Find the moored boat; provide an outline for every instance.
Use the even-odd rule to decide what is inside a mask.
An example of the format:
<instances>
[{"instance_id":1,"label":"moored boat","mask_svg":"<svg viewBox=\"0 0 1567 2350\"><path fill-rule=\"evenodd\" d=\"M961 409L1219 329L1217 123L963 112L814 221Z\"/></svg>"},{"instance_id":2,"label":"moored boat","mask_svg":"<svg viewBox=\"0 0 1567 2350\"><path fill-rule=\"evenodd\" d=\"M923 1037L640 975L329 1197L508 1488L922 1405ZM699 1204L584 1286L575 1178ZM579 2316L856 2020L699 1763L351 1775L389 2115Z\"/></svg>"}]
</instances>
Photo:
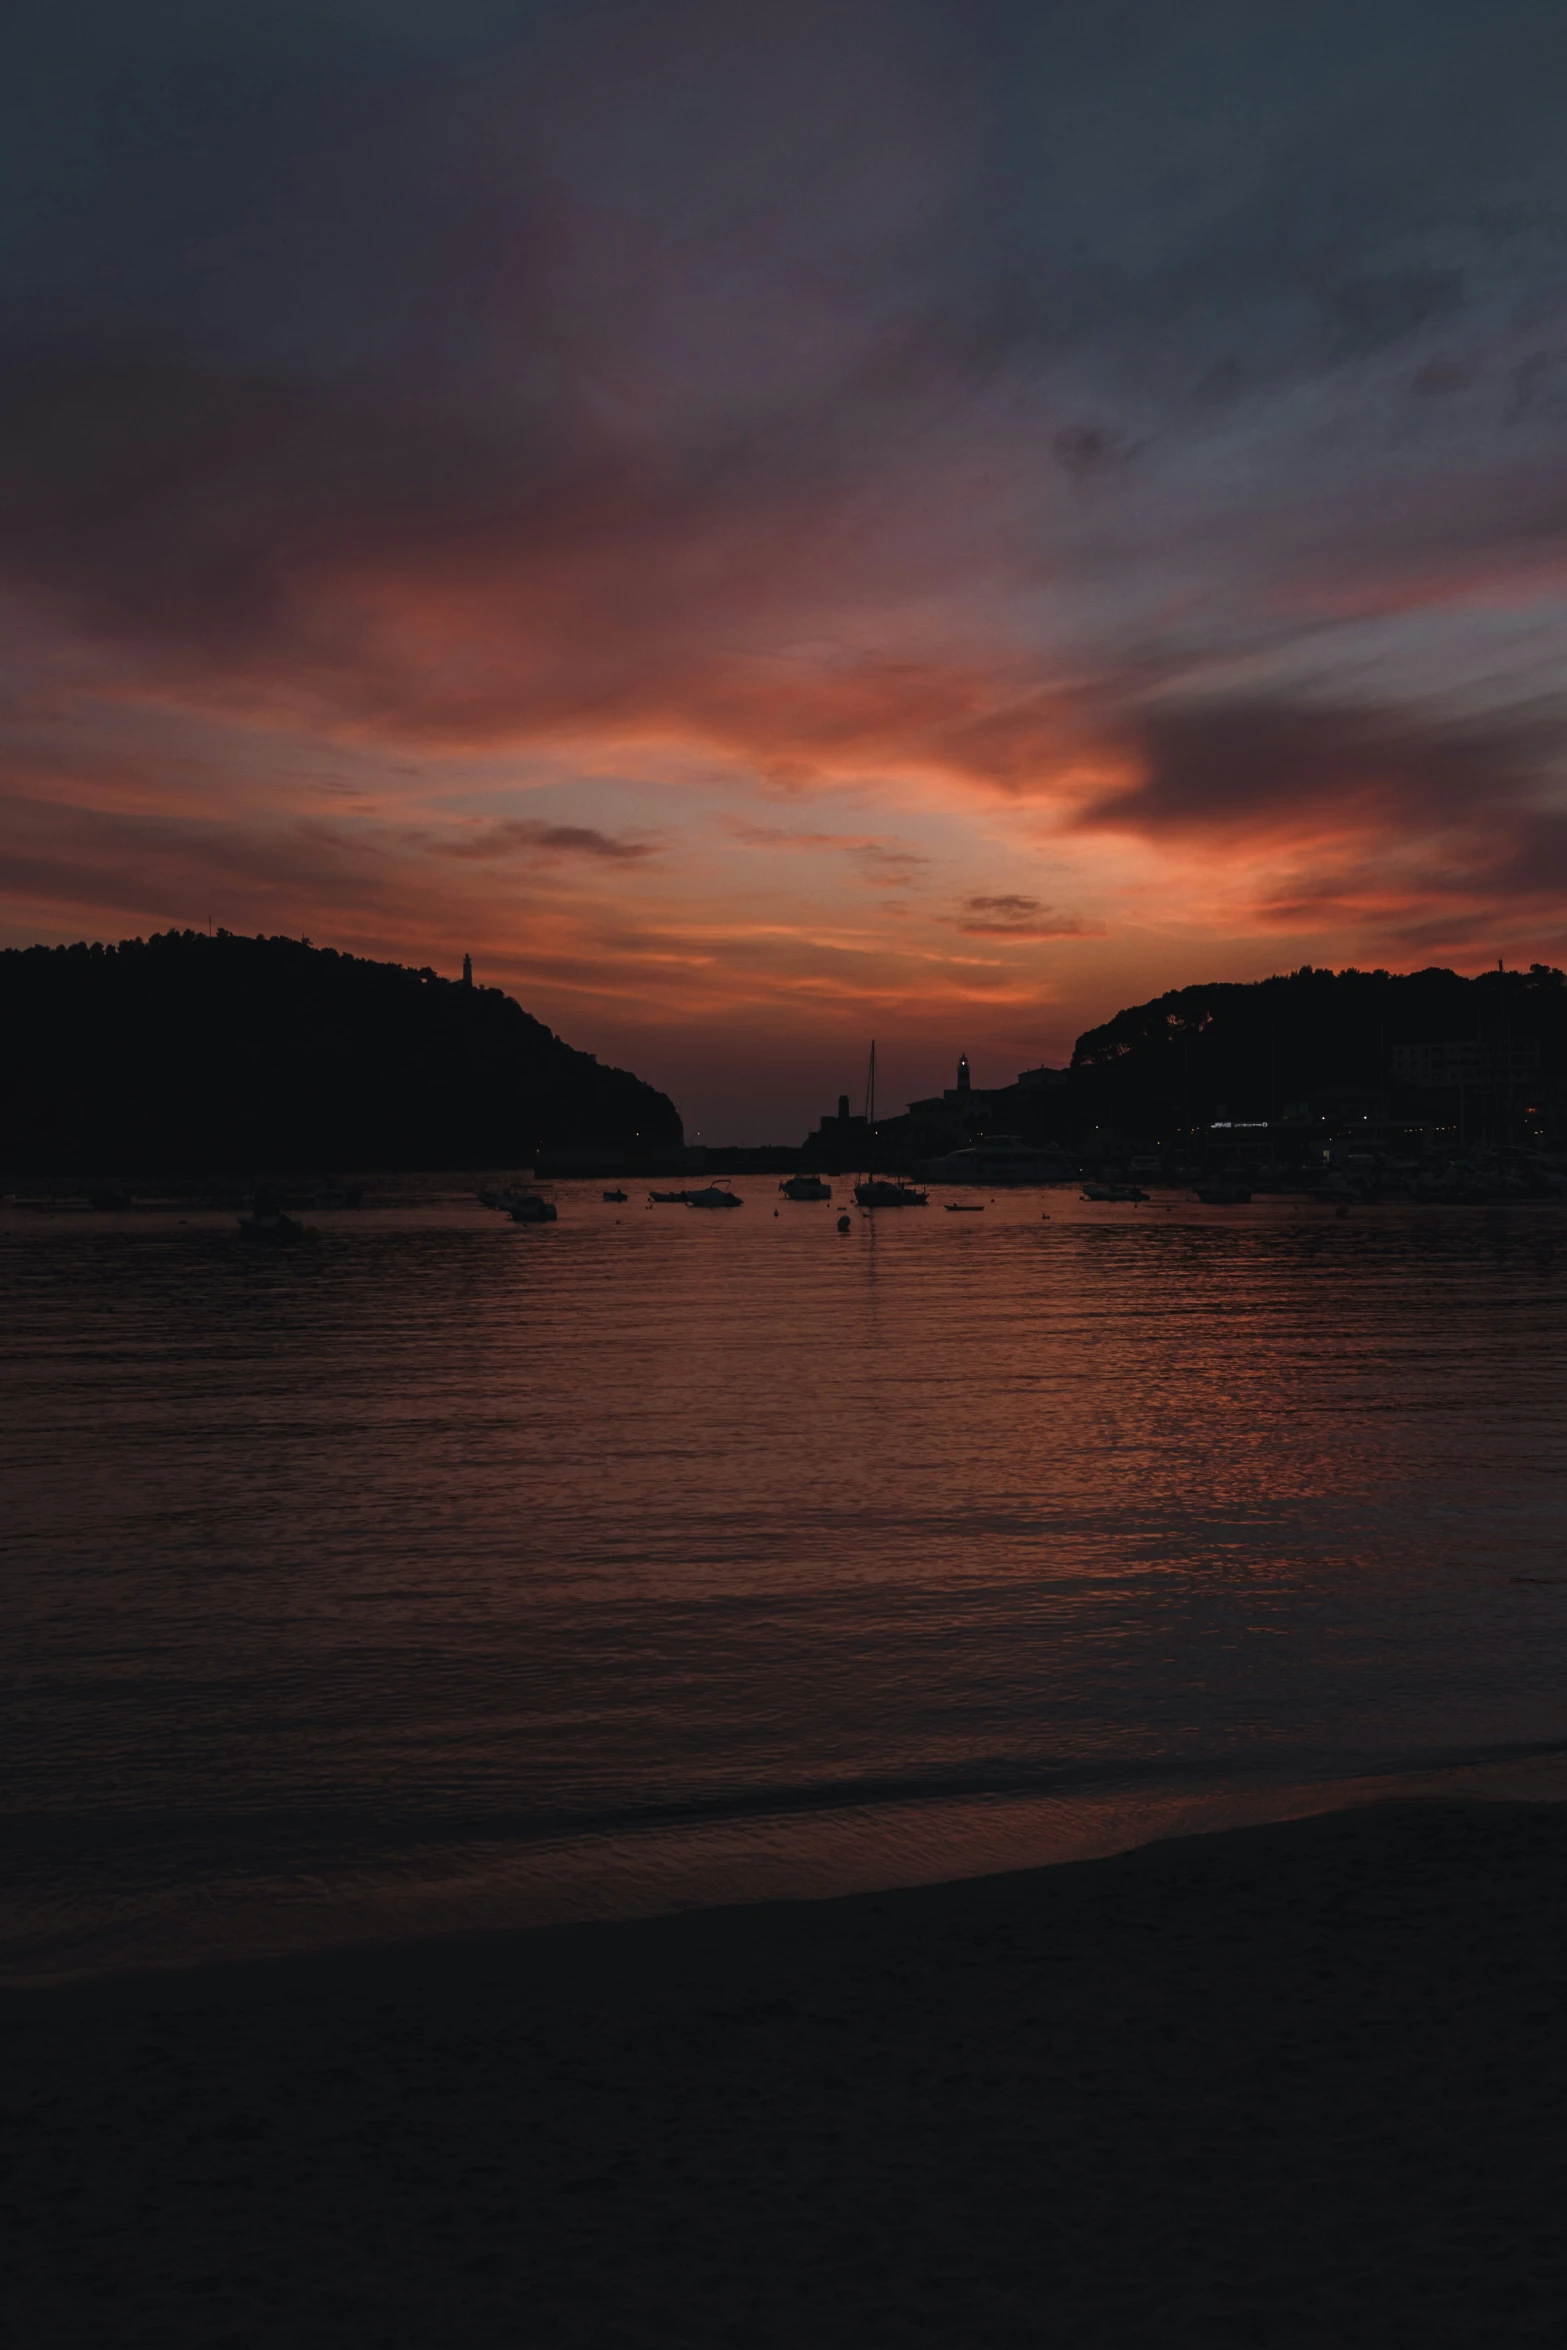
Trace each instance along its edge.
<instances>
[{"instance_id":1,"label":"moored boat","mask_svg":"<svg viewBox=\"0 0 1567 2350\"><path fill-rule=\"evenodd\" d=\"M927 1193L900 1179L867 1178L855 1184L856 1203L864 1208L923 1206L928 1204Z\"/></svg>"},{"instance_id":2,"label":"moored boat","mask_svg":"<svg viewBox=\"0 0 1567 2350\"><path fill-rule=\"evenodd\" d=\"M689 1192L685 1195L688 1207L713 1209L738 1208L744 1204L743 1200L724 1185L715 1182L702 1189Z\"/></svg>"},{"instance_id":3,"label":"moored boat","mask_svg":"<svg viewBox=\"0 0 1567 2350\"><path fill-rule=\"evenodd\" d=\"M517 1197L509 1209L513 1223L524 1224L546 1223L558 1220L555 1203L535 1193L527 1193Z\"/></svg>"},{"instance_id":4,"label":"moored boat","mask_svg":"<svg viewBox=\"0 0 1567 2350\"><path fill-rule=\"evenodd\" d=\"M862 1209L927 1205L927 1194L901 1178L885 1179L868 1174L854 1185L854 1199ZM875 1098L876 1090L876 1044L871 1040L866 1099L866 1132L868 1141L874 1146L876 1134Z\"/></svg>"},{"instance_id":5,"label":"moored boat","mask_svg":"<svg viewBox=\"0 0 1567 2350\"><path fill-rule=\"evenodd\" d=\"M313 1230L285 1214L280 1213L269 1217L258 1216L238 1219L239 1230L246 1239L268 1245L289 1245L313 1241L317 1238Z\"/></svg>"},{"instance_id":6,"label":"moored boat","mask_svg":"<svg viewBox=\"0 0 1567 2350\"><path fill-rule=\"evenodd\" d=\"M920 1162L916 1172L922 1181L963 1182L992 1186L1043 1184L1070 1180L1078 1171L1063 1151L1054 1145L1032 1146L1015 1135L1001 1134Z\"/></svg>"},{"instance_id":7,"label":"moored boat","mask_svg":"<svg viewBox=\"0 0 1567 2350\"><path fill-rule=\"evenodd\" d=\"M832 1197L831 1187L817 1174L797 1174L780 1183L779 1190L782 1195L793 1201L830 1201Z\"/></svg>"},{"instance_id":8,"label":"moored boat","mask_svg":"<svg viewBox=\"0 0 1567 2350\"><path fill-rule=\"evenodd\" d=\"M316 1240L315 1232L282 1211L274 1192L263 1189L256 1193L251 1216L238 1218L239 1232L247 1240L270 1246L290 1245Z\"/></svg>"}]
</instances>

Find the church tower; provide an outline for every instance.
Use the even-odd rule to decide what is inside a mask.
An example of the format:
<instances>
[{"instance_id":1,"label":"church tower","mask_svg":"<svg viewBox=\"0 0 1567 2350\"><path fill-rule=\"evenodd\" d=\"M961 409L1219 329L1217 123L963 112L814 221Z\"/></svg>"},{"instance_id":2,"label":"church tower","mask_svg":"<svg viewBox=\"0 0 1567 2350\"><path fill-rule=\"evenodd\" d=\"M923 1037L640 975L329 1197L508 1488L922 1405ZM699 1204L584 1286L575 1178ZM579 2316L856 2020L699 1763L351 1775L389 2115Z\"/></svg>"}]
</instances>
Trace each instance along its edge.
<instances>
[{"instance_id":1,"label":"church tower","mask_svg":"<svg viewBox=\"0 0 1567 2350\"><path fill-rule=\"evenodd\" d=\"M463 958L462 975L462 986L466 989L471 989L473 985L471 956L466 953Z\"/></svg>"},{"instance_id":2,"label":"church tower","mask_svg":"<svg viewBox=\"0 0 1567 2350\"><path fill-rule=\"evenodd\" d=\"M958 1093L966 1095L971 1091L971 1080L969 1063L965 1053L959 1059L956 1084Z\"/></svg>"}]
</instances>

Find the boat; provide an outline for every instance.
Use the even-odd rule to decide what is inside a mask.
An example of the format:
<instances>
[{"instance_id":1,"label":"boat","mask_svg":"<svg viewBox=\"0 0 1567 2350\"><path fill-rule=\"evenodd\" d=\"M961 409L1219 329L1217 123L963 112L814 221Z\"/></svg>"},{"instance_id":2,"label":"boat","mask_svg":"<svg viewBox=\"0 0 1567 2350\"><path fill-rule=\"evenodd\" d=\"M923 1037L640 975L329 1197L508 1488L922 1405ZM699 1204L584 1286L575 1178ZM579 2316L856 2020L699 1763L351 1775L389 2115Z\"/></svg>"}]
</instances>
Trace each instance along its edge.
<instances>
[{"instance_id":1,"label":"boat","mask_svg":"<svg viewBox=\"0 0 1567 2350\"><path fill-rule=\"evenodd\" d=\"M256 1194L252 1215L237 1219L241 1235L249 1241L272 1246L291 1245L316 1240L315 1232L282 1211L273 1192L261 1191Z\"/></svg>"},{"instance_id":2,"label":"boat","mask_svg":"<svg viewBox=\"0 0 1567 2350\"><path fill-rule=\"evenodd\" d=\"M627 1201L628 1196L624 1190L617 1188L602 1191L601 1196L604 1203L623 1204Z\"/></svg>"},{"instance_id":3,"label":"boat","mask_svg":"<svg viewBox=\"0 0 1567 2350\"><path fill-rule=\"evenodd\" d=\"M527 1193L516 1197L509 1210L513 1223L530 1224L558 1221L555 1203L535 1193Z\"/></svg>"},{"instance_id":4,"label":"boat","mask_svg":"<svg viewBox=\"0 0 1567 2350\"><path fill-rule=\"evenodd\" d=\"M832 1196L831 1186L824 1182L820 1176L815 1174L798 1174L780 1183L779 1190L782 1195L794 1201L830 1201Z\"/></svg>"},{"instance_id":5,"label":"boat","mask_svg":"<svg viewBox=\"0 0 1567 2350\"><path fill-rule=\"evenodd\" d=\"M520 1201L534 1195L516 1187L507 1186L500 1189L481 1189L476 1195L482 1205L494 1211L510 1214Z\"/></svg>"},{"instance_id":6,"label":"boat","mask_svg":"<svg viewBox=\"0 0 1567 2350\"><path fill-rule=\"evenodd\" d=\"M702 1189L686 1193L686 1203L689 1207L713 1209L738 1208L744 1204L742 1199L725 1186L715 1182Z\"/></svg>"},{"instance_id":7,"label":"boat","mask_svg":"<svg viewBox=\"0 0 1567 2350\"><path fill-rule=\"evenodd\" d=\"M650 1190L648 1196L649 1202L653 1204L688 1204L693 1195L687 1190L682 1189L677 1191L666 1191Z\"/></svg>"},{"instance_id":8,"label":"boat","mask_svg":"<svg viewBox=\"0 0 1567 2350\"><path fill-rule=\"evenodd\" d=\"M1249 1204L1253 1196L1251 1188L1238 1182L1217 1181L1204 1185L1199 1185L1196 1190L1196 1197L1201 1203L1220 1205Z\"/></svg>"},{"instance_id":9,"label":"boat","mask_svg":"<svg viewBox=\"0 0 1567 2350\"><path fill-rule=\"evenodd\" d=\"M947 1202L945 1206L945 1212L952 1213L984 1213L984 1207L981 1203Z\"/></svg>"},{"instance_id":10,"label":"boat","mask_svg":"<svg viewBox=\"0 0 1567 2350\"><path fill-rule=\"evenodd\" d=\"M269 1216L255 1216L237 1219L241 1235L251 1241L276 1246L315 1241L316 1235L312 1229L283 1213L279 1212Z\"/></svg>"},{"instance_id":11,"label":"boat","mask_svg":"<svg viewBox=\"0 0 1567 2350\"><path fill-rule=\"evenodd\" d=\"M1071 1180L1079 1171L1055 1145L1032 1146L1016 1135L1005 1134L984 1138L974 1144L920 1162L917 1172L921 1181L966 1182L984 1186L1029 1185Z\"/></svg>"},{"instance_id":12,"label":"boat","mask_svg":"<svg viewBox=\"0 0 1567 2350\"><path fill-rule=\"evenodd\" d=\"M928 1194L905 1181L869 1178L855 1184L856 1203L864 1208L903 1206L924 1206L928 1204Z\"/></svg>"},{"instance_id":13,"label":"boat","mask_svg":"<svg viewBox=\"0 0 1567 2350\"><path fill-rule=\"evenodd\" d=\"M885 1207L922 1206L927 1205L927 1194L901 1178L879 1178L869 1173L854 1185L854 1197L859 1207L870 1209ZM866 1099L866 1130L868 1141L875 1143L875 1101L876 1045L871 1040Z\"/></svg>"}]
</instances>

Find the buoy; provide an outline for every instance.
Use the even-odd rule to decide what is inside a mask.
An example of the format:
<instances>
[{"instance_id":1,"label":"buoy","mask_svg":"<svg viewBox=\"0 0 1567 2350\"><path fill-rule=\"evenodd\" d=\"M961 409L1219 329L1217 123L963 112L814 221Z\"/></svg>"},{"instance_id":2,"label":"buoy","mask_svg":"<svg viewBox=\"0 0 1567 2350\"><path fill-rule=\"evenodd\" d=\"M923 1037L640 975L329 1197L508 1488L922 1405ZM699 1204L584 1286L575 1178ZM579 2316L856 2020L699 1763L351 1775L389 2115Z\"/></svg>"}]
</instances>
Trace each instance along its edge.
<instances>
[{"instance_id":1,"label":"buoy","mask_svg":"<svg viewBox=\"0 0 1567 2350\"><path fill-rule=\"evenodd\" d=\"M851 1227L851 1220L847 1213L842 1213L838 1219L837 1228L840 1233L849 1231Z\"/></svg>"}]
</instances>

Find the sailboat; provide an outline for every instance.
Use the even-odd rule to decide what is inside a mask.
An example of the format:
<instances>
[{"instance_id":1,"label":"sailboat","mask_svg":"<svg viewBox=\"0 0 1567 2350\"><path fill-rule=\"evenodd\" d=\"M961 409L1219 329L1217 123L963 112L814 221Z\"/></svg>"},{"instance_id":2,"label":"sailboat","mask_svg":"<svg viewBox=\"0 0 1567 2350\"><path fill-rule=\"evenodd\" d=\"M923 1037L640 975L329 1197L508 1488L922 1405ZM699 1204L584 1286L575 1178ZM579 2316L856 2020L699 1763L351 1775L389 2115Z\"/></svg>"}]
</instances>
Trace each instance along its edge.
<instances>
[{"instance_id":1,"label":"sailboat","mask_svg":"<svg viewBox=\"0 0 1567 2350\"><path fill-rule=\"evenodd\" d=\"M922 1206L928 1204L928 1195L901 1179L887 1180L868 1174L854 1186L855 1201L863 1208ZM876 1046L871 1042L866 1102L867 1153L871 1154L874 1146Z\"/></svg>"}]
</instances>

